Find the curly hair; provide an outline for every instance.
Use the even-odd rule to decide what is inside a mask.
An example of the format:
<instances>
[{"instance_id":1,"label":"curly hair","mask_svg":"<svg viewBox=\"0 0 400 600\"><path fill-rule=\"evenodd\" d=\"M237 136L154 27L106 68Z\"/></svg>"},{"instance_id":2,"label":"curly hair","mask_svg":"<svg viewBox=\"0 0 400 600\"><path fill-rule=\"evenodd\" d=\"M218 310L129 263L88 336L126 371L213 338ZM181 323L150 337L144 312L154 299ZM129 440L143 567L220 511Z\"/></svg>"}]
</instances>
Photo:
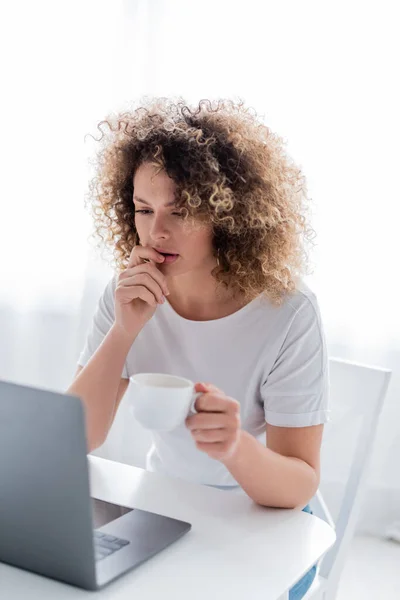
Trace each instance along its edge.
<instances>
[{"instance_id":1,"label":"curly hair","mask_svg":"<svg viewBox=\"0 0 400 600\"><path fill-rule=\"evenodd\" d=\"M144 97L137 108L108 117L96 125L103 136L95 142L103 142L95 158L96 174L89 184L89 199L95 226L94 237L112 248L115 268L126 269L131 249L139 243L135 222L133 199L133 177L138 167L147 160L160 166L175 183L175 200L186 218L190 217L193 222L207 222L212 225L214 251L219 258L218 265L212 273L216 280L240 294L249 302L263 292L274 304L280 304L285 295L295 291L297 279L306 272L308 257L304 242L311 242L315 234L306 219L308 201L305 180L300 170L284 152L285 142L260 121L254 109L245 108L244 102L221 99L217 101L201 100L196 107L191 107L180 97L176 99ZM107 132L103 131L102 125L107 125Z\"/></svg>"}]
</instances>

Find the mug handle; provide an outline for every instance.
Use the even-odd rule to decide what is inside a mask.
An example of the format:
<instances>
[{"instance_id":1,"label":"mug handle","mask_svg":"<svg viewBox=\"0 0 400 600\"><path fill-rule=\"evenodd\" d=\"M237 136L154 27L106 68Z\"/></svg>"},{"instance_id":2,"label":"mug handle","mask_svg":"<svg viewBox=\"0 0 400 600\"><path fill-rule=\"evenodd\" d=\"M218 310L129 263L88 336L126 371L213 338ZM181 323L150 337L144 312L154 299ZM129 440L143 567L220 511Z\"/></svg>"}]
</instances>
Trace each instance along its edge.
<instances>
[{"instance_id":1,"label":"mug handle","mask_svg":"<svg viewBox=\"0 0 400 600\"><path fill-rule=\"evenodd\" d=\"M197 398L203 394L203 392L198 392L193 395L193 398L190 405L189 412L190 413L194 414L198 414L198 412L195 407L196 400L199 399Z\"/></svg>"}]
</instances>

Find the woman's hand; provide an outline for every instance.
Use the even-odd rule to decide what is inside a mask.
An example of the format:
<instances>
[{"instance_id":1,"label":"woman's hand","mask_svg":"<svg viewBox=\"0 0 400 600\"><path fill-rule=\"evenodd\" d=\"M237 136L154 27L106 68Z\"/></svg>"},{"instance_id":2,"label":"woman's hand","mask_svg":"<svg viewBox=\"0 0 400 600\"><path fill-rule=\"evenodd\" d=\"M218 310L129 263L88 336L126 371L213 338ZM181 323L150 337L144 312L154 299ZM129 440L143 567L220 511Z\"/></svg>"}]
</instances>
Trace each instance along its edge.
<instances>
[{"instance_id":1,"label":"woman's hand","mask_svg":"<svg viewBox=\"0 0 400 600\"><path fill-rule=\"evenodd\" d=\"M152 317L158 305L163 303L169 292L165 277L157 267L164 262L165 257L150 247L138 245L133 248L129 259L128 268L120 273L115 292L115 323L123 332L129 335L136 334L138 326L143 327L148 320Z\"/></svg>"},{"instance_id":2,"label":"woman's hand","mask_svg":"<svg viewBox=\"0 0 400 600\"><path fill-rule=\"evenodd\" d=\"M205 452L212 458L222 461L232 456L236 449L239 441L241 427L239 402L228 396L213 384L196 383L195 392L204 392L196 401L195 407L199 414L188 417L185 422L192 435L198 449Z\"/></svg>"}]
</instances>

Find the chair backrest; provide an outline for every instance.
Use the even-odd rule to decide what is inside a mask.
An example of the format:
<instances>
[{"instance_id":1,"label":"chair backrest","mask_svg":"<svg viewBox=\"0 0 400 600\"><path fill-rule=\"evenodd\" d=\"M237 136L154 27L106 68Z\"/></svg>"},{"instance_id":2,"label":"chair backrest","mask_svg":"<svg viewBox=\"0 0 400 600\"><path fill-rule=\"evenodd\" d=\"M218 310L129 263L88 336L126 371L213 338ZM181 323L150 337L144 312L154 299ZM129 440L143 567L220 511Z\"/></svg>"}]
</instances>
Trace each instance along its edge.
<instances>
[{"instance_id":1,"label":"chair backrest","mask_svg":"<svg viewBox=\"0 0 400 600\"><path fill-rule=\"evenodd\" d=\"M310 502L311 509L315 514L335 527L337 539L334 545L321 561L319 574L329 580L330 586L337 584L345 561L349 545L354 534L358 519L369 466L377 430L378 422L391 377L391 370L365 365L337 358L331 357L329 361L330 399L331 421L325 425L323 447L335 432L339 430L340 421L351 419L351 423L357 423L361 418L361 425L355 447L343 496L335 524L319 491Z\"/></svg>"}]
</instances>

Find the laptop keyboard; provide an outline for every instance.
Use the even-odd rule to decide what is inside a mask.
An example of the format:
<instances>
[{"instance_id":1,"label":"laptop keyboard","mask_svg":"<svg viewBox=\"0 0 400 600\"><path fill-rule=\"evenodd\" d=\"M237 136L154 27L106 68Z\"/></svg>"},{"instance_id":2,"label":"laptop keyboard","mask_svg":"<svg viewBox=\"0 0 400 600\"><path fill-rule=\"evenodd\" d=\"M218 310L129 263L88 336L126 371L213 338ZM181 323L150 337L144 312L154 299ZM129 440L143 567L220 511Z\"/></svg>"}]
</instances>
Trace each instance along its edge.
<instances>
[{"instance_id":1,"label":"laptop keyboard","mask_svg":"<svg viewBox=\"0 0 400 600\"><path fill-rule=\"evenodd\" d=\"M94 535L95 560L97 561L109 556L115 552L119 550L130 543L130 542L124 539L109 535L95 530Z\"/></svg>"}]
</instances>

